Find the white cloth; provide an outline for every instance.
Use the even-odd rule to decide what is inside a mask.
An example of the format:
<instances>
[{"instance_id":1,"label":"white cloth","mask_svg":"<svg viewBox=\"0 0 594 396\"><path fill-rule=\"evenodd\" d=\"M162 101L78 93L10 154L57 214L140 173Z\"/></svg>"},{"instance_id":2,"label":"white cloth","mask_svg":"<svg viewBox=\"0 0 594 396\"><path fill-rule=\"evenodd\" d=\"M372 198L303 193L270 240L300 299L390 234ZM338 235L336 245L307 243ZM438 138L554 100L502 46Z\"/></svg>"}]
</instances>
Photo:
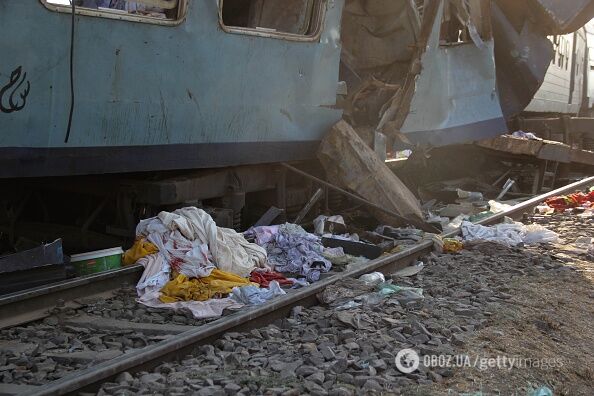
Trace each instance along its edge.
<instances>
[{"instance_id":1,"label":"white cloth","mask_svg":"<svg viewBox=\"0 0 594 396\"><path fill-rule=\"evenodd\" d=\"M286 292L282 289L277 281L271 281L268 288L259 288L253 285L233 288L230 298L239 303L246 305L261 305L278 296L286 295Z\"/></svg>"},{"instance_id":2,"label":"white cloth","mask_svg":"<svg viewBox=\"0 0 594 396\"><path fill-rule=\"evenodd\" d=\"M250 243L240 234L231 229L217 227L211 217L202 210L192 207L177 210L171 213L162 212L156 217L140 221L136 231L137 237L144 237L159 248L158 253L144 257L136 262L146 267L137 285L138 301L147 306L157 308L180 309L185 308L190 310L197 319L201 319L221 316L225 308L239 308L244 305L229 298L169 303L160 302L160 290L170 279L172 268L189 277L207 277L215 268L247 278L254 268L267 268L267 254L265 249L255 244Z\"/></svg>"},{"instance_id":3,"label":"white cloth","mask_svg":"<svg viewBox=\"0 0 594 396\"><path fill-rule=\"evenodd\" d=\"M465 220L461 226L462 234L464 240L469 241L485 240L500 243L509 246L516 246L522 243L529 244L527 245L549 242L557 242L559 238L558 234L543 227L535 224L527 225L515 222L498 224L490 227L474 224Z\"/></svg>"},{"instance_id":4,"label":"white cloth","mask_svg":"<svg viewBox=\"0 0 594 396\"><path fill-rule=\"evenodd\" d=\"M153 291L144 295L138 299L138 302L150 307L155 308L173 309L177 310L186 309L190 310L196 319L203 319L220 317L223 313L224 309L235 309L243 307L244 305L235 301L230 298L212 299L205 301L187 301L171 303L164 303L159 300L161 293L158 291Z\"/></svg>"},{"instance_id":5,"label":"white cloth","mask_svg":"<svg viewBox=\"0 0 594 396\"><path fill-rule=\"evenodd\" d=\"M203 210L193 207L188 207L171 212L161 212L157 217L141 221L136 229L137 236L144 236L156 245L170 263L185 269L182 273L189 276L208 276L215 267L227 272L233 273L246 278L254 268L267 268L267 254L265 249L255 244L250 243L240 234L231 229L217 227L213 219ZM197 267L192 271L191 266ZM209 254L205 254L207 249Z\"/></svg>"},{"instance_id":6,"label":"white cloth","mask_svg":"<svg viewBox=\"0 0 594 396\"><path fill-rule=\"evenodd\" d=\"M157 253L142 258L137 261L137 264L143 265L145 269L136 287L138 295L141 297L148 293L158 291L169 281L170 275L170 265L165 261L163 256Z\"/></svg>"}]
</instances>

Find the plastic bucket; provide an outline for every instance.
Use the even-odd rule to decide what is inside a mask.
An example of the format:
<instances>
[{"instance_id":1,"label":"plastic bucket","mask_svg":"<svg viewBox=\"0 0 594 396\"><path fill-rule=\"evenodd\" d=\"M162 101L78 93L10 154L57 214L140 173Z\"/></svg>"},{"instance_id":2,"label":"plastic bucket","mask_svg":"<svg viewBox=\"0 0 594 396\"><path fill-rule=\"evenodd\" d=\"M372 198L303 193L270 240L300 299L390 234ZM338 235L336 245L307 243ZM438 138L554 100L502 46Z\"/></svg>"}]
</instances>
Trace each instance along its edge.
<instances>
[{"instance_id":1,"label":"plastic bucket","mask_svg":"<svg viewBox=\"0 0 594 396\"><path fill-rule=\"evenodd\" d=\"M110 270L116 269L121 267L123 251L124 250L120 247L107 249L72 255L71 258L71 263L78 275L87 275Z\"/></svg>"}]
</instances>

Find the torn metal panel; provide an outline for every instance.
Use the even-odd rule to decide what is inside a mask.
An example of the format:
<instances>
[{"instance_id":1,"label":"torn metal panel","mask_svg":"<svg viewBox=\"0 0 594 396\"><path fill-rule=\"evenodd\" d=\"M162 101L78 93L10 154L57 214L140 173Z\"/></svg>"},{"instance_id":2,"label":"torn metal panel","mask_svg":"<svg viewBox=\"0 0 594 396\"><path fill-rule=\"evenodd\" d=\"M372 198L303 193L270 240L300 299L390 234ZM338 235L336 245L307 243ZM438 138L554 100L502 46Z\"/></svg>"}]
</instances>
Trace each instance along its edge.
<instances>
[{"instance_id":1,"label":"torn metal panel","mask_svg":"<svg viewBox=\"0 0 594 396\"><path fill-rule=\"evenodd\" d=\"M538 27L543 35L555 35L571 33L575 31L584 25L594 17L594 0L524 0L520 1L516 0L494 0L510 21L517 31L520 31L525 21L530 20Z\"/></svg>"},{"instance_id":2,"label":"torn metal panel","mask_svg":"<svg viewBox=\"0 0 594 396\"><path fill-rule=\"evenodd\" d=\"M542 84L553 57L553 47L551 42L540 32L539 27L527 19L518 32L508 18L497 5L493 3L492 12L493 30L495 46L495 59L497 71L497 85L503 113L506 118L512 117L522 112L527 107Z\"/></svg>"},{"instance_id":3,"label":"torn metal panel","mask_svg":"<svg viewBox=\"0 0 594 396\"><path fill-rule=\"evenodd\" d=\"M422 70L416 80L416 85L409 112L400 130L412 143L435 146L439 146L472 140L477 140L505 133L507 129L496 90L496 80L493 39L485 37L483 49L471 42L446 45L440 44L441 24L444 13L444 3L440 2L436 16L433 20L432 27L425 53L421 57Z\"/></svg>"},{"instance_id":4,"label":"torn metal panel","mask_svg":"<svg viewBox=\"0 0 594 396\"><path fill-rule=\"evenodd\" d=\"M358 125L376 125L380 113L385 105L398 91L407 76L410 62L414 55L420 32L420 18L415 3L411 0L347 0L343 14L341 33L342 46L340 79L347 83L349 94L345 103L345 116L351 122Z\"/></svg>"},{"instance_id":5,"label":"torn metal panel","mask_svg":"<svg viewBox=\"0 0 594 396\"><path fill-rule=\"evenodd\" d=\"M590 0L534 0L542 9L543 14L550 26L550 34L567 34L575 31L587 23L594 15L594 1Z\"/></svg>"}]
</instances>

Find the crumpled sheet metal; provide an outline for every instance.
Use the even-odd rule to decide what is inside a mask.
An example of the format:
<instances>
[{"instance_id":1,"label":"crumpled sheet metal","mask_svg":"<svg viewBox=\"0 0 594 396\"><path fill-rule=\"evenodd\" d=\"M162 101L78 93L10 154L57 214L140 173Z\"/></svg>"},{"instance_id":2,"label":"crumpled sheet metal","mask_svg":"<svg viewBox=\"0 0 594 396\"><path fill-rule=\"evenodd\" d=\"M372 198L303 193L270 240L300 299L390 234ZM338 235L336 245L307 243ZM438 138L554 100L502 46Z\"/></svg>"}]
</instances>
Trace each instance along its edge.
<instances>
[{"instance_id":1,"label":"crumpled sheet metal","mask_svg":"<svg viewBox=\"0 0 594 396\"><path fill-rule=\"evenodd\" d=\"M493 39L484 40L482 48L471 42L443 47L440 43L441 22L444 11L443 1L438 9L427 44L427 48L421 58L422 69L416 80L416 84L409 111L400 130L411 143L435 147L483 139L496 136L508 132L497 92L497 83Z\"/></svg>"},{"instance_id":2,"label":"crumpled sheet metal","mask_svg":"<svg viewBox=\"0 0 594 396\"><path fill-rule=\"evenodd\" d=\"M419 203L416 198L404 184L377 156L374 152L358 135L346 121L340 121L331 130L322 142L318 153L318 157L326 171L328 179L344 188L354 191L360 196L371 202L397 213L406 218L420 222L424 221ZM377 210L373 215L385 224L394 224L394 218Z\"/></svg>"},{"instance_id":3,"label":"crumpled sheet metal","mask_svg":"<svg viewBox=\"0 0 594 396\"><path fill-rule=\"evenodd\" d=\"M544 15L548 16L552 29L551 34L564 34L573 32L581 27L594 17L594 1L590 0L534 0L542 9Z\"/></svg>"}]
</instances>

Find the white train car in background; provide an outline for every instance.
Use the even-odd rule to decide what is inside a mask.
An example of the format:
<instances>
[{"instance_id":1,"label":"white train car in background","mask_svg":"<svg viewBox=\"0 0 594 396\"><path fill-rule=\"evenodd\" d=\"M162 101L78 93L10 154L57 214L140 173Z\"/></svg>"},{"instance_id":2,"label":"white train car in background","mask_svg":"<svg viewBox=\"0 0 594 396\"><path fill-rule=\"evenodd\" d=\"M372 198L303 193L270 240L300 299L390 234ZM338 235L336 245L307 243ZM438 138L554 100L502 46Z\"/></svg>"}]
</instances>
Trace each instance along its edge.
<instances>
[{"instance_id":1,"label":"white train car in background","mask_svg":"<svg viewBox=\"0 0 594 396\"><path fill-rule=\"evenodd\" d=\"M594 63L594 34L594 26L591 22L574 33L566 35L549 37L554 46L555 54L541 87L525 111L525 113L555 115L582 115L586 109L592 108L592 98L594 98L594 78L590 77Z\"/></svg>"}]
</instances>

